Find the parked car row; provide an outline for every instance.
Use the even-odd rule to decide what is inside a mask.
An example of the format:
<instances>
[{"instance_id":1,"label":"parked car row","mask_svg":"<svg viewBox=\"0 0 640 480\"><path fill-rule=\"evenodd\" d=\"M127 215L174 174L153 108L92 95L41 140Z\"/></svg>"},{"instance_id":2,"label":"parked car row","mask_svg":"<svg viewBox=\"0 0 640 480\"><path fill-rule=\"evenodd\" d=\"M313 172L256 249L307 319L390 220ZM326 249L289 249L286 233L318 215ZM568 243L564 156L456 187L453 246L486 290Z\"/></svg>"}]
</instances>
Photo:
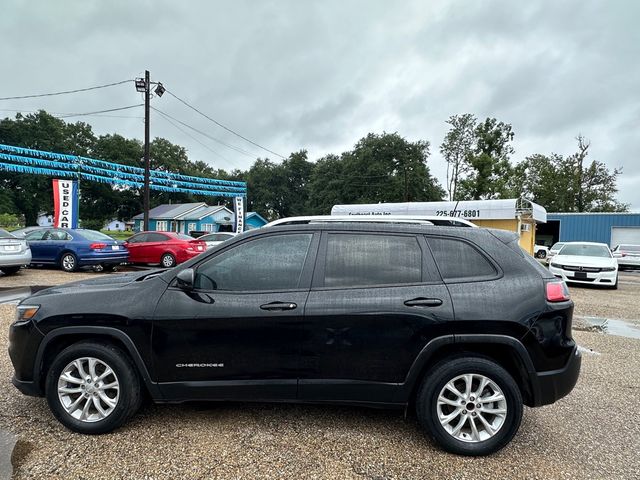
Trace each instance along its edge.
<instances>
[{"instance_id":1,"label":"parked car row","mask_svg":"<svg viewBox=\"0 0 640 480\"><path fill-rule=\"evenodd\" d=\"M30 227L9 233L0 229L0 270L6 274L16 273L23 265L55 265L68 272L72 272L82 267L91 266L99 266L106 271L110 271L122 263L144 264L159 264L163 267L170 268L191 259L225 240L232 238L233 234L216 233L197 239L176 232L139 232L123 242L97 231L85 229L70 229L46 227Z\"/></svg>"}]
</instances>

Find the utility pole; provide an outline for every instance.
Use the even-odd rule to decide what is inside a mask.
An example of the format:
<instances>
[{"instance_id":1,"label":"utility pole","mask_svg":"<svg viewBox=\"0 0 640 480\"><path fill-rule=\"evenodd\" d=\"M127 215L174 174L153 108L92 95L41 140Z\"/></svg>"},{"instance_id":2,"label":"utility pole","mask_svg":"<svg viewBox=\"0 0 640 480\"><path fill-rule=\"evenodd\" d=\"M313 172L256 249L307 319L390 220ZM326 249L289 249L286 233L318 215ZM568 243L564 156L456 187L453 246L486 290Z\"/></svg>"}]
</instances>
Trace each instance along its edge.
<instances>
[{"instance_id":1,"label":"utility pole","mask_svg":"<svg viewBox=\"0 0 640 480\"><path fill-rule=\"evenodd\" d=\"M145 97L145 129L144 152L144 198L143 202L144 214L144 230L149 231L150 190L150 155L149 134L150 112L150 74L147 69L145 72L145 89L144 93Z\"/></svg>"}]
</instances>

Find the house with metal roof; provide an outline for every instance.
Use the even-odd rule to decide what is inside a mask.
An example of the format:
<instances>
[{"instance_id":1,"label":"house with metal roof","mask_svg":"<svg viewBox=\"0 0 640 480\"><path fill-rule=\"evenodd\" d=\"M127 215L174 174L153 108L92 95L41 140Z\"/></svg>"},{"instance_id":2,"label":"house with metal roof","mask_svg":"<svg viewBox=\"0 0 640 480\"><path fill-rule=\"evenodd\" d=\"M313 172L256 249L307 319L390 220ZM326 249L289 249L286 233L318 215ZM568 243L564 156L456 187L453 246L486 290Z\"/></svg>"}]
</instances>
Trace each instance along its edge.
<instances>
[{"instance_id":1,"label":"house with metal roof","mask_svg":"<svg viewBox=\"0 0 640 480\"><path fill-rule=\"evenodd\" d=\"M233 231L235 222L235 213L224 206L210 206L203 202L198 203L174 204L164 204L151 209L149 213L149 229L153 231L170 231L188 234L193 231L215 232L222 231ZM267 220L255 212L248 212L246 216L246 228L258 228L266 224ZM135 231L143 231L143 212L133 217Z\"/></svg>"}]
</instances>

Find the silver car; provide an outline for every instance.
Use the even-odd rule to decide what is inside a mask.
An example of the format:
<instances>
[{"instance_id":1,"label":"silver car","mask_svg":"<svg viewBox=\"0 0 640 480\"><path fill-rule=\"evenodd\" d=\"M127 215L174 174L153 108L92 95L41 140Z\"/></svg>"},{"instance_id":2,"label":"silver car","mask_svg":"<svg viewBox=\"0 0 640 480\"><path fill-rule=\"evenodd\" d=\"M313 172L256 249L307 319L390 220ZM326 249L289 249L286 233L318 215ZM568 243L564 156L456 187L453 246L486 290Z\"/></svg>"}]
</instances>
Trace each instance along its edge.
<instances>
[{"instance_id":1,"label":"silver car","mask_svg":"<svg viewBox=\"0 0 640 480\"><path fill-rule=\"evenodd\" d=\"M640 268L640 245L620 244L615 247L612 251L613 255L617 260L618 264L620 268Z\"/></svg>"},{"instance_id":2,"label":"silver car","mask_svg":"<svg viewBox=\"0 0 640 480\"><path fill-rule=\"evenodd\" d=\"M197 239L206 242L206 248L209 249L222 243L227 240L234 238L236 234L232 232L216 232L218 233L213 233L202 236Z\"/></svg>"},{"instance_id":3,"label":"silver car","mask_svg":"<svg viewBox=\"0 0 640 480\"><path fill-rule=\"evenodd\" d=\"M18 272L23 265L29 265L32 259L31 252L26 240L15 236L5 230L0 229L0 270L6 275Z\"/></svg>"}]
</instances>

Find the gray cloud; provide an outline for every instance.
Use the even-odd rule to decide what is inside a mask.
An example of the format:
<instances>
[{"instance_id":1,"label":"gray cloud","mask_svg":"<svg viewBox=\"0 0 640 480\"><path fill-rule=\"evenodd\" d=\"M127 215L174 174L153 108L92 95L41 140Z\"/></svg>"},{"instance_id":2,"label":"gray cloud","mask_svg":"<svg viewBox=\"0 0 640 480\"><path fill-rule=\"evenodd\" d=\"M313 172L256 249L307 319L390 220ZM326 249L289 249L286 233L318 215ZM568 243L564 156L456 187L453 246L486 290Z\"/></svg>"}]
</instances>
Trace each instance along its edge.
<instances>
[{"instance_id":1,"label":"gray cloud","mask_svg":"<svg viewBox=\"0 0 640 480\"><path fill-rule=\"evenodd\" d=\"M93 85L141 75L146 67L168 88L228 126L282 154L306 147L312 159L346 150L368 132L397 131L411 139L426 139L432 143L431 170L442 179L446 168L437 150L446 130L445 120L452 114L471 112L479 117L492 116L512 124L516 133L514 161L533 153L573 153L576 135L580 132L592 140L592 157L625 171L619 182L621 200L640 210L640 163L637 159L640 148L640 99L636 82L640 75L640 30L636 26L640 5L633 2L522 2L500 1L466 2L304 1L277 1L123 2L13 2L4 6L0 26L3 36L0 52L4 65L1 96L27 94ZM0 109L45 110L56 112L84 112L132 104L141 101L131 84L84 94L0 103ZM208 161L218 168L246 168L253 160L206 139L200 139L219 153L219 157L154 114L151 133L185 145L193 158ZM263 157L267 153L228 134L166 95L153 101L153 105L220 139ZM116 132L140 139L143 127L140 118L83 117L98 134ZM124 117L141 116L142 110L121 112Z\"/></svg>"}]
</instances>

